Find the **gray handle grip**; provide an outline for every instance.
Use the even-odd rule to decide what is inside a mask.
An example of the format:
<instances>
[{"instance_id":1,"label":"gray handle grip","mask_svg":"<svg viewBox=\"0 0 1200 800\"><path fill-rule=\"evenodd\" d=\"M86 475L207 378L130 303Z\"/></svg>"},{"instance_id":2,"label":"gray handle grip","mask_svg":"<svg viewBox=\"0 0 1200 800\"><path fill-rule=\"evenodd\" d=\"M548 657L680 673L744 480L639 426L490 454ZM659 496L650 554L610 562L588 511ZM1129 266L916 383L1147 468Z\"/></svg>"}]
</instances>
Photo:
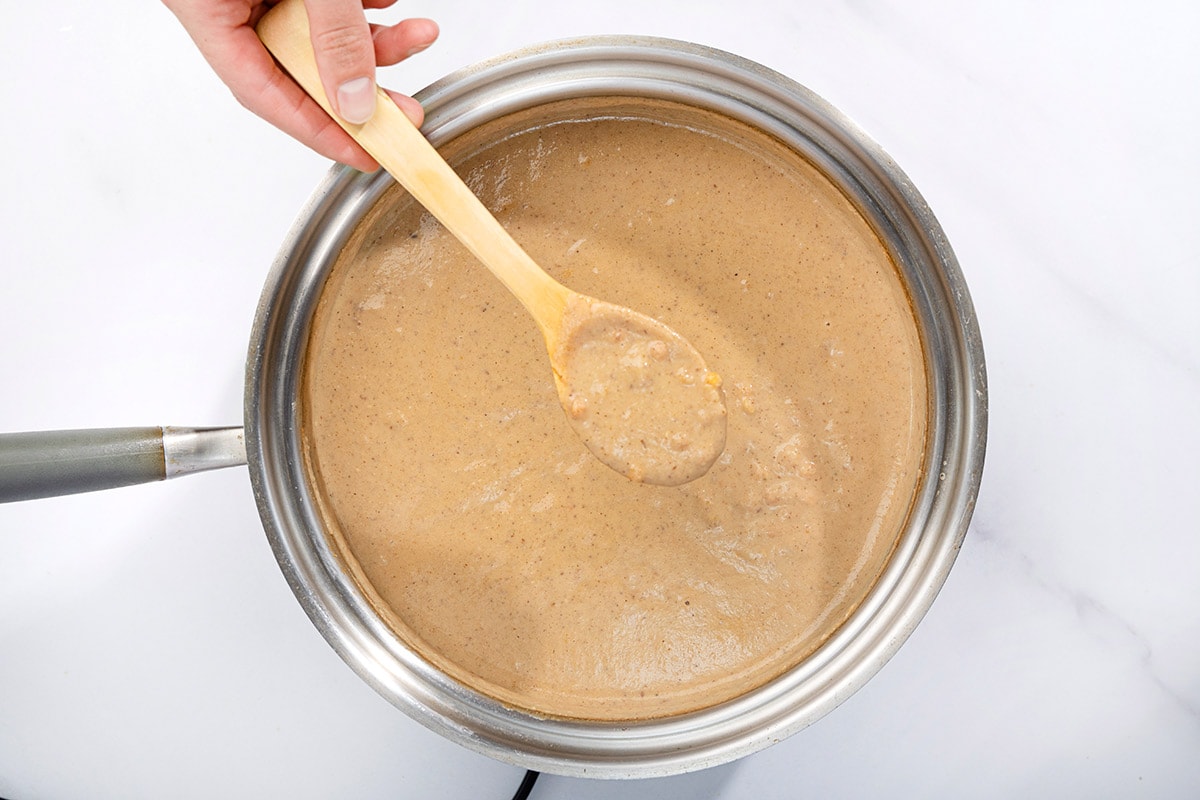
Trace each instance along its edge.
<instances>
[{"instance_id":1,"label":"gray handle grip","mask_svg":"<svg viewBox=\"0 0 1200 800\"><path fill-rule=\"evenodd\" d=\"M152 427L54 431L0 434L0 503L85 492L159 480L184 474L246 463L243 433L241 428L214 428L204 429Z\"/></svg>"}]
</instances>

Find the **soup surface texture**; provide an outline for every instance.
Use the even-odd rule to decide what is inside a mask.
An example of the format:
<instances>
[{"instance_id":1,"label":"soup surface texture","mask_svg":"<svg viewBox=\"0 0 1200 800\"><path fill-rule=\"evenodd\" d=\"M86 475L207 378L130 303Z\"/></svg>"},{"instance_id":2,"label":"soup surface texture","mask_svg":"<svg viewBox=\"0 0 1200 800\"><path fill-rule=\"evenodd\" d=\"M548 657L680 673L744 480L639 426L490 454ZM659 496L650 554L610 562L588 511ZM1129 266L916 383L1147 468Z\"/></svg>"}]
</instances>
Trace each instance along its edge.
<instances>
[{"instance_id":1,"label":"soup surface texture","mask_svg":"<svg viewBox=\"0 0 1200 800\"><path fill-rule=\"evenodd\" d=\"M886 250L851 202L812 165L771 138L722 117L658 101L612 98L555 104L489 123L443 146L443 153L530 255L565 286L657 317L692 343L722 380L728 412L724 452L705 475L678 487L632 482L598 461L575 434L560 404L540 334L520 304L400 188L390 189L358 228L327 279L310 334L301 399L306 464L336 550L394 633L435 667L502 703L544 715L596 720L637 720L686 712L729 700L778 676L813 653L863 601L889 560L918 488L927 424L926 376L917 328L904 287Z\"/></svg>"}]
</instances>

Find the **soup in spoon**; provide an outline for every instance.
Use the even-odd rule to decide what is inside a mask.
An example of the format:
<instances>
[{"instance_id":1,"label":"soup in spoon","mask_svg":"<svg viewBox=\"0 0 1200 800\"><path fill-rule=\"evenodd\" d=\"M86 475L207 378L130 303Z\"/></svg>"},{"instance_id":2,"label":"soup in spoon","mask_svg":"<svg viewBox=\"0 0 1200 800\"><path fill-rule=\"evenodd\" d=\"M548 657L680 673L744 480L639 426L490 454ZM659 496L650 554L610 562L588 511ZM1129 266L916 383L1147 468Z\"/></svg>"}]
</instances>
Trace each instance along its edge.
<instances>
[{"instance_id":1,"label":"soup in spoon","mask_svg":"<svg viewBox=\"0 0 1200 800\"><path fill-rule=\"evenodd\" d=\"M559 396L569 421L587 447L601 461L631 480L672 487L688 482L706 473L724 449L726 437L726 411L719 375L709 370L697 351L684 338L656 320L620 306L582 297L568 303L564 316L563 335L554 358Z\"/></svg>"}]
</instances>

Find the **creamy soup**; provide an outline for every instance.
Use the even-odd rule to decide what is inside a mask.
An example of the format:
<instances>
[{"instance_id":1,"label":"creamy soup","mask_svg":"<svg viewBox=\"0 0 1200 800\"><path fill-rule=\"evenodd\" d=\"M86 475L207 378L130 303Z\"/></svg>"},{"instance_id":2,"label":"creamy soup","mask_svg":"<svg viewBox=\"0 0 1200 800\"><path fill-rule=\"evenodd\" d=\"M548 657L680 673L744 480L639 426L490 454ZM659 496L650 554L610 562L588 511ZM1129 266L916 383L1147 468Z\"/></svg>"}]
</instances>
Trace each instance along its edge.
<instances>
[{"instance_id":1,"label":"creamy soup","mask_svg":"<svg viewBox=\"0 0 1200 800\"><path fill-rule=\"evenodd\" d=\"M419 655L459 681L506 704L538 714L596 720L638 720L686 712L729 700L780 675L812 654L861 603L887 564L917 491L926 437L927 399L921 344L908 297L885 248L853 205L819 170L774 140L731 120L662 102L609 98L556 104L488 124L448 144L442 151L530 255L562 283L578 291L647 313L686 337L721 379L726 409L723 452L705 474L679 486L631 482L587 451L559 401L540 333L520 304L404 192L393 188L358 229L331 272L316 312L306 358L301 401L305 454L320 508L336 550L387 624Z\"/></svg>"}]
</instances>

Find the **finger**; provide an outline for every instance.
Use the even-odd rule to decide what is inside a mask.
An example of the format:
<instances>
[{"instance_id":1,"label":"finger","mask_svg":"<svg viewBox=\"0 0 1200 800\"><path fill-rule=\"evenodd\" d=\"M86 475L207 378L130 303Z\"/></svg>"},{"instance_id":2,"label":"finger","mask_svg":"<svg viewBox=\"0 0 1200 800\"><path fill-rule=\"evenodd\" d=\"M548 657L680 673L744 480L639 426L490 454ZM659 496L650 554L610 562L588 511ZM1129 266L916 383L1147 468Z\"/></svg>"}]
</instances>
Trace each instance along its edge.
<instances>
[{"instance_id":1,"label":"finger","mask_svg":"<svg viewBox=\"0 0 1200 800\"><path fill-rule=\"evenodd\" d=\"M342 129L340 125L286 74L276 68L279 81L268 84L251 102L242 101L249 109L282 131L323 156L365 172L371 172L378 169L378 163Z\"/></svg>"},{"instance_id":2,"label":"finger","mask_svg":"<svg viewBox=\"0 0 1200 800\"><path fill-rule=\"evenodd\" d=\"M361 0L305 0L315 58L324 89L334 110L342 119L353 124L365 123L373 114L376 100L375 83L375 49Z\"/></svg>"},{"instance_id":3,"label":"finger","mask_svg":"<svg viewBox=\"0 0 1200 800\"><path fill-rule=\"evenodd\" d=\"M424 119L424 111L419 102L408 96L389 90L385 90L387 93L405 115L412 121L415 126L420 127Z\"/></svg>"},{"instance_id":4,"label":"finger","mask_svg":"<svg viewBox=\"0 0 1200 800\"><path fill-rule=\"evenodd\" d=\"M377 169L378 165L315 101L278 66L251 29L244 28L230 33L223 46L213 46L205 54L216 72L222 76L237 100L246 108L323 156L367 172Z\"/></svg>"},{"instance_id":5,"label":"finger","mask_svg":"<svg viewBox=\"0 0 1200 800\"><path fill-rule=\"evenodd\" d=\"M405 20L393 26L376 26L372 29L376 62L380 67L393 65L429 47L439 36L439 29L434 20L419 18Z\"/></svg>"}]
</instances>

